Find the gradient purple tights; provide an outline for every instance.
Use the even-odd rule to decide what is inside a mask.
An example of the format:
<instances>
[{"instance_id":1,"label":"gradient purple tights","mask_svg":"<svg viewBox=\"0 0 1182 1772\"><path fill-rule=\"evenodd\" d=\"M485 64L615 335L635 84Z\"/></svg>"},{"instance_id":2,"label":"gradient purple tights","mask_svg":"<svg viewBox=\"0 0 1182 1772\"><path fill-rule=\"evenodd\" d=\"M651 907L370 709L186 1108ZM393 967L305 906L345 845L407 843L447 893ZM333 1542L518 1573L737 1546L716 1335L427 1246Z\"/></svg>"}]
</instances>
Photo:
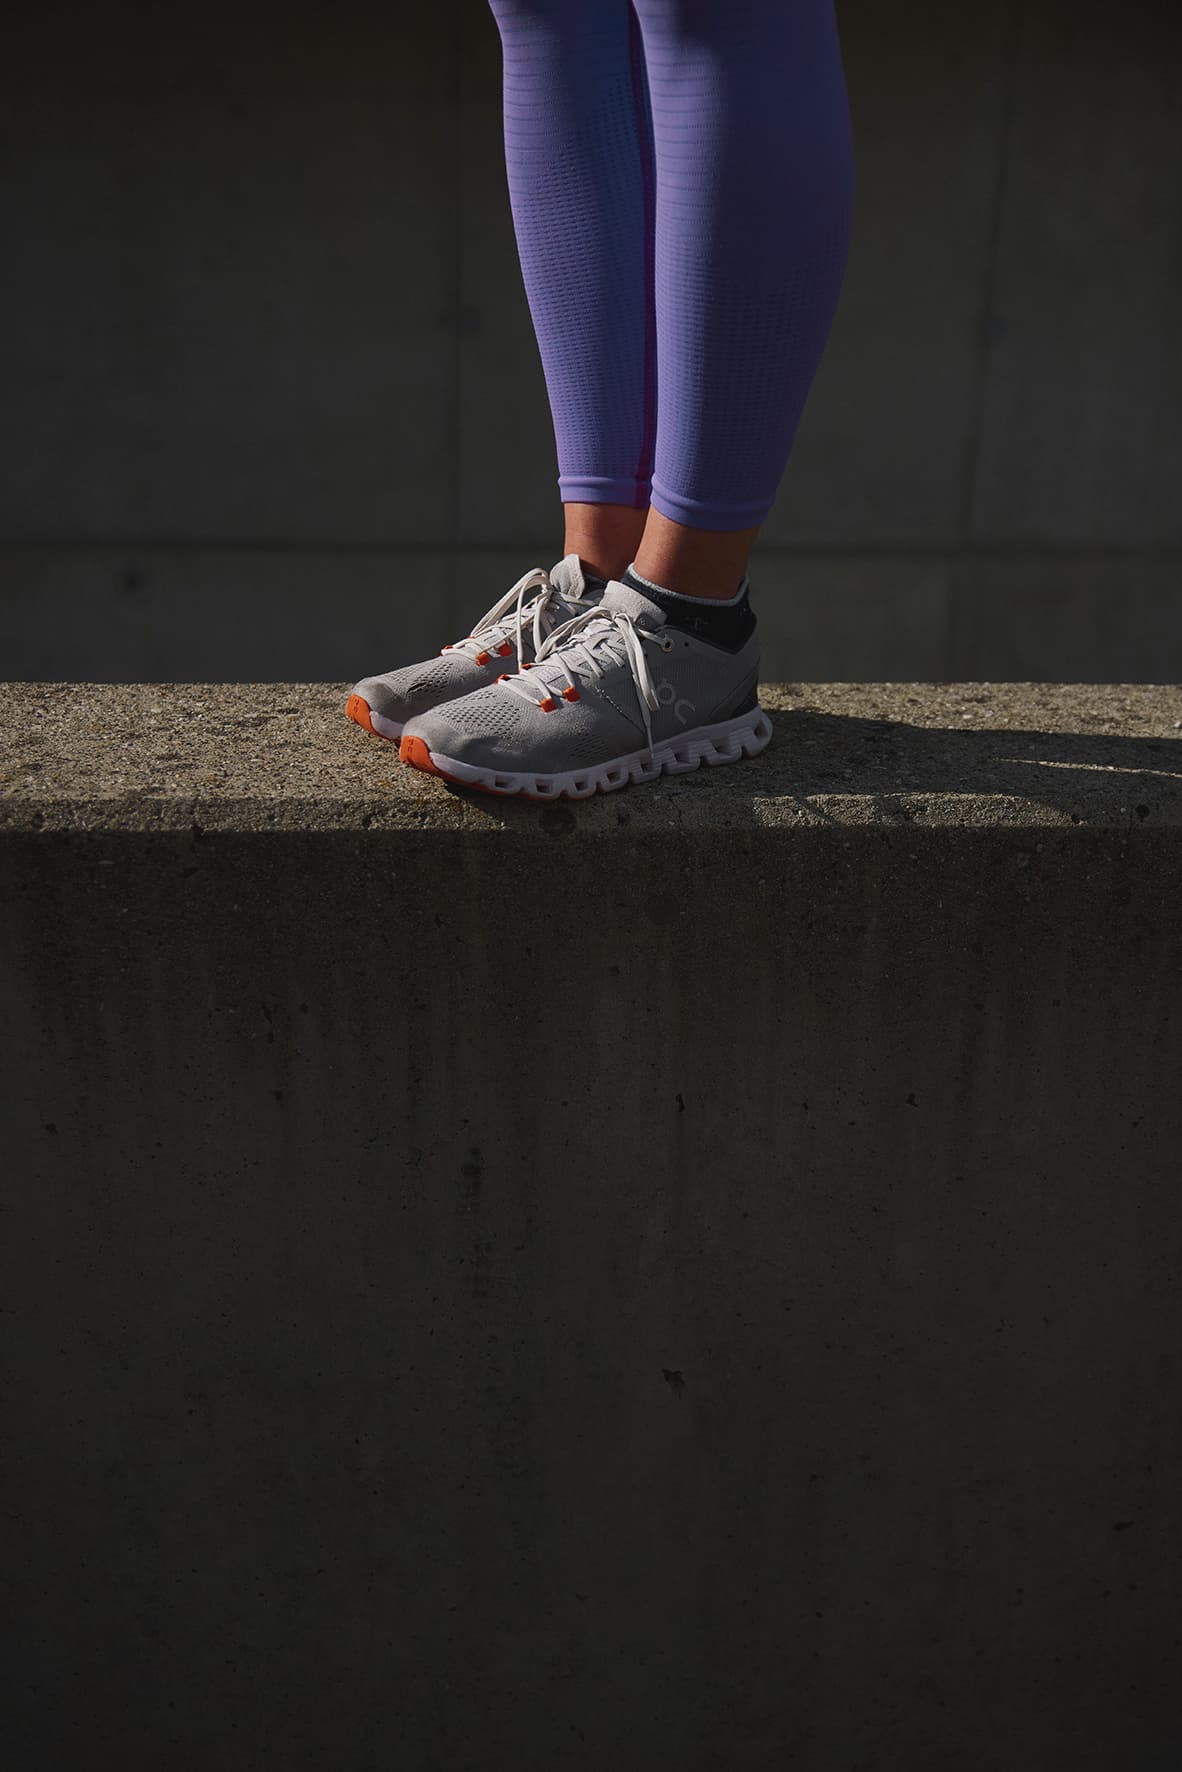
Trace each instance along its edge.
<instances>
[{"instance_id":1,"label":"gradient purple tights","mask_svg":"<svg viewBox=\"0 0 1182 1772\"><path fill-rule=\"evenodd\" d=\"M774 499L833 317L846 261L853 199L853 163L845 85L832 0L489 0L503 43L506 166L518 252L553 414L562 500L646 506L680 523L712 530L743 530L762 522Z\"/></svg>"}]
</instances>

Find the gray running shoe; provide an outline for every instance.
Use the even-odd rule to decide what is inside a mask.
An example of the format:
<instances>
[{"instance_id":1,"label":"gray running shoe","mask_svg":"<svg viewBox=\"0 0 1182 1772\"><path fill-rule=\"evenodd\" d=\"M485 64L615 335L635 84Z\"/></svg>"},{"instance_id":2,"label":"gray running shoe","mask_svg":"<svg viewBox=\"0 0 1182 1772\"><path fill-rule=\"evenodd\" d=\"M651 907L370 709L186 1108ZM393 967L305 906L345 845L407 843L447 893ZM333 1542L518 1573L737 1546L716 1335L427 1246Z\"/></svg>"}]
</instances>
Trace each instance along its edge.
<instances>
[{"instance_id":1,"label":"gray running shoe","mask_svg":"<svg viewBox=\"0 0 1182 1772\"><path fill-rule=\"evenodd\" d=\"M518 663L532 660L552 630L595 605L602 593L605 582L585 572L577 552L570 552L551 571L537 566L524 574L474 626L471 636L442 648L439 657L359 681L346 702L346 715L367 731L392 742L400 739L406 722L441 703L448 702L494 681L498 673L517 670Z\"/></svg>"},{"instance_id":2,"label":"gray running shoe","mask_svg":"<svg viewBox=\"0 0 1182 1772\"><path fill-rule=\"evenodd\" d=\"M757 699L759 649L754 624L732 652L667 622L663 609L630 586L613 579L595 607L557 628L522 670L407 722L400 746L401 760L460 784L503 795L576 799L627 785L755 755L769 743L773 725Z\"/></svg>"}]
</instances>

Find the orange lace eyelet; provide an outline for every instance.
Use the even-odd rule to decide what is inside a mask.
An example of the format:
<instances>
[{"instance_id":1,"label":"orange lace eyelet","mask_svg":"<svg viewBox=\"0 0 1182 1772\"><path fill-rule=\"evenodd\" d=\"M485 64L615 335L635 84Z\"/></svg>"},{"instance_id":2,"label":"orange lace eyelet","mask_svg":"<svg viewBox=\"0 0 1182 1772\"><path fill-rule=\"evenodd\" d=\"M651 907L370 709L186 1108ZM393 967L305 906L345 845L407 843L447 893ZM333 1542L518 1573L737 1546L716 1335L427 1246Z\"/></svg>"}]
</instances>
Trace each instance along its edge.
<instances>
[{"instance_id":1,"label":"orange lace eyelet","mask_svg":"<svg viewBox=\"0 0 1182 1772\"><path fill-rule=\"evenodd\" d=\"M538 704L541 711L548 713L554 710L557 704L552 697L547 696Z\"/></svg>"},{"instance_id":2,"label":"orange lace eyelet","mask_svg":"<svg viewBox=\"0 0 1182 1772\"><path fill-rule=\"evenodd\" d=\"M569 702L578 701L580 698L579 691L571 686L567 686L562 692L563 698Z\"/></svg>"},{"instance_id":3,"label":"orange lace eyelet","mask_svg":"<svg viewBox=\"0 0 1182 1772\"><path fill-rule=\"evenodd\" d=\"M498 656L505 657L509 656L513 653L513 648L512 644L506 641L496 648Z\"/></svg>"},{"instance_id":4,"label":"orange lace eyelet","mask_svg":"<svg viewBox=\"0 0 1182 1772\"><path fill-rule=\"evenodd\" d=\"M476 654L475 661L479 666L483 666L490 662L491 654L485 650L481 650Z\"/></svg>"}]
</instances>

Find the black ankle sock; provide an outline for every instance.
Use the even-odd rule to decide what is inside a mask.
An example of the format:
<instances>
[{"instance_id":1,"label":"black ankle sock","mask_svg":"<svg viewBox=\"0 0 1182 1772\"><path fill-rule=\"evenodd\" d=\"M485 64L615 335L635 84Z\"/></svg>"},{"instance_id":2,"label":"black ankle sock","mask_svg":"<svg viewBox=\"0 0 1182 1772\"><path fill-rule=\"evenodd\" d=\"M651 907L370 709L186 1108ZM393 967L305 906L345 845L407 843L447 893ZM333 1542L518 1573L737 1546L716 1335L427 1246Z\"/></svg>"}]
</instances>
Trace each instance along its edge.
<instances>
[{"instance_id":1,"label":"black ankle sock","mask_svg":"<svg viewBox=\"0 0 1182 1772\"><path fill-rule=\"evenodd\" d=\"M619 580L639 592L661 608L669 625L690 633L709 644L736 653L749 637L757 622L750 605L746 575L735 595L724 599L689 597L654 584L635 572L634 565L630 563Z\"/></svg>"}]
</instances>

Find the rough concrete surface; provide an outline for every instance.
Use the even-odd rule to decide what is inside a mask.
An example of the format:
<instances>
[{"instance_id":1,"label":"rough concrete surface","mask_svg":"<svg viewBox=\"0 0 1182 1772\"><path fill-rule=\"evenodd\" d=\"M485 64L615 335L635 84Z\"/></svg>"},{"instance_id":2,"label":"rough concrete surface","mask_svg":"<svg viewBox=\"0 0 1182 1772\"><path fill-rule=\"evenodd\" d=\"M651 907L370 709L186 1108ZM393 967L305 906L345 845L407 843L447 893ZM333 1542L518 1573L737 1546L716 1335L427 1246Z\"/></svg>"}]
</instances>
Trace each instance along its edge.
<instances>
[{"instance_id":1,"label":"rough concrete surface","mask_svg":"<svg viewBox=\"0 0 1182 1772\"><path fill-rule=\"evenodd\" d=\"M461 791L399 764L395 748L366 735L343 717L347 685L13 684L3 688L0 818L9 828L152 830L199 826L208 830L453 829L569 830L762 827L786 824L862 825L895 822L958 827L1182 822L1182 688L1144 685L950 684L763 685L759 694L777 723L774 743L756 760L547 809Z\"/></svg>"},{"instance_id":2,"label":"rough concrete surface","mask_svg":"<svg viewBox=\"0 0 1182 1772\"><path fill-rule=\"evenodd\" d=\"M2 1566L7 1622L0 1697L5 1763L22 1772L336 1772L784 1772L1167 1772L1182 1761L1178 1708L1182 1331L1182 847L1177 690L801 684L773 692L778 738L762 760L566 808L480 803L410 771L341 717L342 688L21 687L8 691L0 862L0 1076L4 1077Z\"/></svg>"}]
</instances>

